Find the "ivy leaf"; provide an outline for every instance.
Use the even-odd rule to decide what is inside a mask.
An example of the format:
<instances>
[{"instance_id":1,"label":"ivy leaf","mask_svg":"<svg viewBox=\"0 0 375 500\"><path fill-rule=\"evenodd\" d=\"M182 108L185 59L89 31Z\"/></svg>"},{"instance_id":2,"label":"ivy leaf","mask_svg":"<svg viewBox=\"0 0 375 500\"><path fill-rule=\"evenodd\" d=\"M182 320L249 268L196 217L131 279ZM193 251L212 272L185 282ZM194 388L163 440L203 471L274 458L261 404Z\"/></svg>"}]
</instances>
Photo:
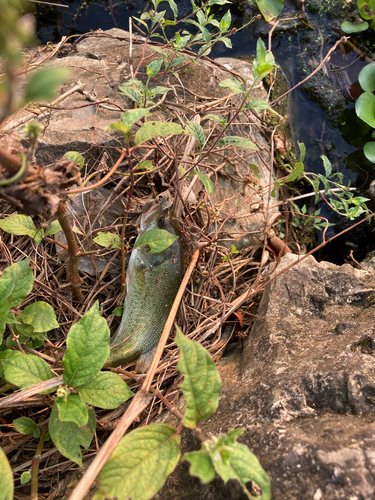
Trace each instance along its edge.
<instances>
[{"instance_id":1,"label":"ivy leaf","mask_svg":"<svg viewBox=\"0 0 375 500\"><path fill-rule=\"evenodd\" d=\"M181 125L173 123L167 123L155 121L149 121L142 125L142 126L135 135L134 143L136 146L146 141L158 136L166 137L166 136L175 134L179 134L183 132Z\"/></svg>"},{"instance_id":2,"label":"ivy leaf","mask_svg":"<svg viewBox=\"0 0 375 500\"><path fill-rule=\"evenodd\" d=\"M70 160L76 163L76 165L80 168L78 169L82 169L84 165L84 157L79 153L75 151L70 151L66 153L65 153L63 157L65 157Z\"/></svg>"},{"instance_id":3,"label":"ivy leaf","mask_svg":"<svg viewBox=\"0 0 375 500\"><path fill-rule=\"evenodd\" d=\"M26 235L32 237L34 237L37 231L33 221L32 221L31 217L25 215L19 214L14 214L4 219L0 220L0 228L7 232L7 233L19 236Z\"/></svg>"},{"instance_id":4,"label":"ivy leaf","mask_svg":"<svg viewBox=\"0 0 375 500\"><path fill-rule=\"evenodd\" d=\"M62 455L82 466L82 453L80 447L81 446L87 449L90 445L95 433L96 426L95 413L92 408L88 408L88 423L80 428L75 422L66 422L59 419L57 404L55 403L52 408L49 423L49 432L53 442Z\"/></svg>"},{"instance_id":5,"label":"ivy leaf","mask_svg":"<svg viewBox=\"0 0 375 500\"><path fill-rule=\"evenodd\" d=\"M14 496L14 488L13 475L11 467L7 458L1 447L0 448L0 500L13 500Z\"/></svg>"},{"instance_id":6,"label":"ivy leaf","mask_svg":"<svg viewBox=\"0 0 375 500\"><path fill-rule=\"evenodd\" d=\"M58 86L64 82L72 72L68 68L58 67L42 68L33 73L28 82L25 91L25 99L27 102L40 100L47 101L53 100Z\"/></svg>"},{"instance_id":7,"label":"ivy leaf","mask_svg":"<svg viewBox=\"0 0 375 500\"><path fill-rule=\"evenodd\" d=\"M214 190L214 185L210 178L206 175L196 170L194 170L193 173L199 177L199 178L202 182L208 194L211 194Z\"/></svg>"},{"instance_id":8,"label":"ivy leaf","mask_svg":"<svg viewBox=\"0 0 375 500\"><path fill-rule=\"evenodd\" d=\"M118 374L110 372L99 372L93 379L79 388L78 393L83 400L89 405L105 409L113 409L119 406L134 395L125 382Z\"/></svg>"},{"instance_id":9,"label":"ivy leaf","mask_svg":"<svg viewBox=\"0 0 375 500\"><path fill-rule=\"evenodd\" d=\"M111 233L98 232L98 235L94 238L94 242L103 247L117 248L121 248L121 240L119 236L117 234Z\"/></svg>"},{"instance_id":10,"label":"ivy leaf","mask_svg":"<svg viewBox=\"0 0 375 500\"><path fill-rule=\"evenodd\" d=\"M152 498L163 486L168 476L175 468L178 462L180 454L179 446L180 436L176 434L176 428L163 424L154 424L146 427L139 428L129 433L122 439L110 458L103 468L99 475L100 485L93 500L100 500L105 497L116 498L120 500L147 500Z\"/></svg>"},{"instance_id":11,"label":"ivy leaf","mask_svg":"<svg viewBox=\"0 0 375 500\"><path fill-rule=\"evenodd\" d=\"M98 301L96 301L89 311L74 325L70 329L67 339L67 350L62 361L64 368L64 383L72 387L83 385L93 378L98 372L105 362L109 355L109 329L105 320L100 314Z\"/></svg>"},{"instance_id":12,"label":"ivy leaf","mask_svg":"<svg viewBox=\"0 0 375 500\"><path fill-rule=\"evenodd\" d=\"M1 276L0 280L7 279L13 279L15 284L11 295L8 300L10 307L14 307L17 306L23 302L31 291L33 286L34 278L33 272L29 266L30 257L17 263L13 264L6 269Z\"/></svg>"},{"instance_id":13,"label":"ivy leaf","mask_svg":"<svg viewBox=\"0 0 375 500\"><path fill-rule=\"evenodd\" d=\"M59 414L59 420L66 422L74 422L78 427L82 427L84 425L88 422L88 409L84 401L78 395L70 394L71 395L60 397L56 397L55 402L57 406Z\"/></svg>"},{"instance_id":14,"label":"ivy leaf","mask_svg":"<svg viewBox=\"0 0 375 500\"><path fill-rule=\"evenodd\" d=\"M26 306L18 317L21 318L24 323L34 326L34 332L47 332L55 328L59 328L59 325L56 319L56 315L51 305L43 301L38 302Z\"/></svg>"},{"instance_id":15,"label":"ivy leaf","mask_svg":"<svg viewBox=\"0 0 375 500\"><path fill-rule=\"evenodd\" d=\"M198 342L186 338L177 326L177 334L175 340L180 350L181 358L177 365L177 369L184 375L184 380L181 386L182 391L185 396L187 404L186 411L182 424L187 427L193 428L197 427L198 423L203 420L216 411L218 405L221 382L219 373L207 350L202 347Z\"/></svg>"},{"instance_id":16,"label":"ivy leaf","mask_svg":"<svg viewBox=\"0 0 375 500\"><path fill-rule=\"evenodd\" d=\"M25 435L34 434L34 437L39 437L40 433L40 431L36 424L32 419L25 417L21 417L14 420L13 421L14 426L17 431Z\"/></svg>"},{"instance_id":17,"label":"ivy leaf","mask_svg":"<svg viewBox=\"0 0 375 500\"><path fill-rule=\"evenodd\" d=\"M62 229L59 221L57 220L55 220L48 226L45 232L46 237L47 236L55 234L61 231Z\"/></svg>"},{"instance_id":18,"label":"ivy leaf","mask_svg":"<svg viewBox=\"0 0 375 500\"><path fill-rule=\"evenodd\" d=\"M225 136L220 142L221 145L230 145L243 148L255 150L256 151L260 149L251 141L242 137L238 136Z\"/></svg>"},{"instance_id":19,"label":"ivy leaf","mask_svg":"<svg viewBox=\"0 0 375 500\"><path fill-rule=\"evenodd\" d=\"M197 140L200 150L203 148L206 140L206 137L203 129L201 125L197 123L189 121L187 121L186 130Z\"/></svg>"},{"instance_id":20,"label":"ivy leaf","mask_svg":"<svg viewBox=\"0 0 375 500\"><path fill-rule=\"evenodd\" d=\"M19 387L21 390L41 382L55 377L48 364L48 363L41 358L37 356L26 354L27 355L13 356L6 360L2 360L4 368L4 378L9 382Z\"/></svg>"},{"instance_id":21,"label":"ivy leaf","mask_svg":"<svg viewBox=\"0 0 375 500\"><path fill-rule=\"evenodd\" d=\"M164 251L176 241L178 237L165 230L159 229L151 229L139 235L134 245L134 249L147 244L150 248L150 253L158 253Z\"/></svg>"},{"instance_id":22,"label":"ivy leaf","mask_svg":"<svg viewBox=\"0 0 375 500\"><path fill-rule=\"evenodd\" d=\"M228 88L236 95L244 94L245 92L244 84L238 81L236 78L232 77L233 78L222 80L219 84L219 86L225 89Z\"/></svg>"}]
</instances>

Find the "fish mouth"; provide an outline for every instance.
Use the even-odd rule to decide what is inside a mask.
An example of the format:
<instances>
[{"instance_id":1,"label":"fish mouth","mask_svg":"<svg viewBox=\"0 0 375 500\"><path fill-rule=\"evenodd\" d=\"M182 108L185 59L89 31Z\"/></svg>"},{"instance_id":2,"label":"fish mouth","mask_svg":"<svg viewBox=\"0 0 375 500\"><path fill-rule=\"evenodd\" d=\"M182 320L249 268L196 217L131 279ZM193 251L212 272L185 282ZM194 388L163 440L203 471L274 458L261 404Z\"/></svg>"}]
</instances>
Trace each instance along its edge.
<instances>
[{"instance_id":1,"label":"fish mouth","mask_svg":"<svg viewBox=\"0 0 375 500\"><path fill-rule=\"evenodd\" d=\"M167 190L157 196L151 206L146 212L142 214L140 226L141 232L144 232L154 221L159 219L162 216L167 213L173 202L170 194Z\"/></svg>"}]
</instances>

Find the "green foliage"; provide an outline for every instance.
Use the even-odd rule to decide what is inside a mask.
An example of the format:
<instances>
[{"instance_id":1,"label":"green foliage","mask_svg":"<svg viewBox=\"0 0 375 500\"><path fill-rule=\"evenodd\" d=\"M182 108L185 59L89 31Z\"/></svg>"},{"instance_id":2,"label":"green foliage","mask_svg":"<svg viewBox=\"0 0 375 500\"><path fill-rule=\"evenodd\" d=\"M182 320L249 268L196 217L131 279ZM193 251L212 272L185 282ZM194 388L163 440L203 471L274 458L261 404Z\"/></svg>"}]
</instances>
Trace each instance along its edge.
<instances>
[{"instance_id":1,"label":"green foliage","mask_svg":"<svg viewBox=\"0 0 375 500\"><path fill-rule=\"evenodd\" d=\"M14 214L9 216L5 219L0 219L0 228L7 232L7 233L19 236L26 235L32 237L34 240L37 247L39 245L44 235L44 231L42 228L37 230L33 221L31 217L26 215L18 214ZM59 221L54 221L48 227L45 232L45 236L51 235L61 231L61 227Z\"/></svg>"},{"instance_id":2,"label":"green foliage","mask_svg":"<svg viewBox=\"0 0 375 500\"><path fill-rule=\"evenodd\" d=\"M249 149L256 151L260 149L251 141L240 136L226 136L221 140L220 145L230 145L236 147L244 148Z\"/></svg>"},{"instance_id":3,"label":"green foliage","mask_svg":"<svg viewBox=\"0 0 375 500\"><path fill-rule=\"evenodd\" d=\"M357 0L357 9L358 15L365 21L361 22L356 22L352 23L348 21L343 22L341 25L341 29L346 33L356 33L364 31L368 29L368 28L375 29L375 0Z\"/></svg>"},{"instance_id":4,"label":"green foliage","mask_svg":"<svg viewBox=\"0 0 375 500\"><path fill-rule=\"evenodd\" d=\"M181 125L174 123L168 123L156 121L148 121L139 129L135 135L134 142L136 146L141 144L146 141L158 136L164 137L175 134L179 134L183 132Z\"/></svg>"},{"instance_id":5,"label":"green foliage","mask_svg":"<svg viewBox=\"0 0 375 500\"><path fill-rule=\"evenodd\" d=\"M92 406L96 406L100 408L109 409L114 409L134 395L122 378L117 374L110 372L99 372L93 379L78 388L78 393L83 400L88 404Z\"/></svg>"},{"instance_id":6,"label":"green foliage","mask_svg":"<svg viewBox=\"0 0 375 500\"><path fill-rule=\"evenodd\" d=\"M63 422L74 422L79 427L84 426L88 421L88 409L84 401L77 395L65 393L63 396L55 398L55 404L58 408L58 412L59 420Z\"/></svg>"},{"instance_id":7,"label":"green foliage","mask_svg":"<svg viewBox=\"0 0 375 500\"><path fill-rule=\"evenodd\" d=\"M50 101L54 98L58 85L59 85L70 76L71 72L68 68L58 67L53 67L49 68L43 68L38 70L31 75L25 89L25 99L27 102L36 101Z\"/></svg>"},{"instance_id":8,"label":"green foliage","mask_svg":"<svg viewBox=\"0 0 375 500\"><path fill-rule=\"evenodd\" d=\"M21 417L14 420L13 421L14 426L17 431L23 434L27 435L32 434L37 439L40 435L40 430L32 419L25 417Z\"/></svg>"},{"instance_id":9,"label":"green foliage","mask_svg":"<svg viewBox=\"0 0 375 500\"><path fill-rule=\"evenodd\" d=\"M366 143L363 150L366 157L370 162L375 163L375 142L373 141Z\"/></svg>"},{"instance_id":10,"label":"green foliage","mask_svg":"<svg viewBox=\"0 0 375 500\"><path fill-rule=\"evenodd\" d=\"M26 471L24 471L21 475L21 477L20 482L22 486L30 481L32 476L30 470Z\"/></svg>"},{"instance_id":11,"label":"green foliage","mask_svg":"<svg viewBox=\"0 0 375 500\"><path fill-rule=\"evenodd\" d=\"M268 22L281 14L284 7L284 0L256 0L257 5L263 16L266 22Z\"/></svg>"},{"instance_id":12,"label":"green foliage","mask_svg":"<svg viewBox=\"0 0 375 500\"><path fill-rule=\"evenodd\" d=\"M356 115L366 123L375 129L375 96L370 92L363 92L357 100L355 104Z\"/></svg>"},{"instance_id":13,"label":"green foliage","mask_svg":"<svg viewBox=\"0 0 375 500\"><path fill-rule=\"evenodd\" d=\"M84 157L79 153L75 151L70 151L66 153L63 156L70 160L75 162L77 166L81 169L83 168L84 164Z\"/></svg>"},{"instance_id":14,"label":"green foliage","mask_svg":"<svg viewBox=\"0 0 375 500\"><path fill-rule=\"evenodd\" d=\"M0 500L13 500L14 487L13 480L13 475L11 467L7 458L1 447L0 448Z\"/></svg>"},{"instance_id":15,"label":"green foliage","mask_svg":"<svg viewBox=\"0 0 375 500\"><path fill-rule=\"evenodd\" d=\"M201 180L208 194L211 194L214 190L214 185L210 178L206 175L194 169L193 174L197 175L200 180Z\"/></svg>"},{"instance_id":16,"label":"green foliage","mask_svg":"<svg viewBox=\"0 0 375 500\"><path fill-rule=\"evenodd\" d=\"M262 80L268 74L276 67L275 60L272 52L267 52L265 45L261 38L258 38L257 45L256 58L253 62L252 70L254 78L254 84L258 81Z\"/></svg>"},{"instance_id":17,"label":"green foliage","mask_svg":"<svg viewBox=\"0 0 375 500\"><path fill-rule=\"evenodd\" d=\"M168 231L160 229L151 229L144 232L138 237L134 246L134 249L140 247L147 244L150 248L150 253L158 253L164 251L176 241L179 237L172 234Z\"/></svg>"},{"instance_id":18,"label":"green foliage","mask_svg":"<svg viewBox=\"0 0 375 500\"><path fill-rule=\"evenodd\" d=\"M54 378L54 375L50 368L48 363L43 359L33 355L26 354L24 355L10 358L6 360L1 360L4 368L4 377L8 382L17 386L21 389L25 389L33 385L49 379Z\"/></svg>"},{"instance_id":19,"label":"green foliage","mask_svg":"<svg viewBox=\"0 0 375 500\"><path fill-rule=\"evenodd\" d=\"M99 245L103 247L109 247L112 249L117 248L121 248L121 240L119 236L117 234L111 233L98 232L97 236L95 237L93 241Z\"/></svg>"},{"instance_id":20,"label":"green foliage","mask_svg":"<svg viewBox=\"0 0 375 500\"><path fill-rule=\"evenodd\" d=\"M177 366L178 370L184 375L184 380L181 386L182 391L186 399L186 412L183 421L184 426L191 428L195 428L199 422L206 418L215 412L218 404L218 397L221 387L221 382L219 374L208 352L198 343L187 338L182 333L178 327L175 341L180 349L180 360Z\"/></svg>"}]
</instances>

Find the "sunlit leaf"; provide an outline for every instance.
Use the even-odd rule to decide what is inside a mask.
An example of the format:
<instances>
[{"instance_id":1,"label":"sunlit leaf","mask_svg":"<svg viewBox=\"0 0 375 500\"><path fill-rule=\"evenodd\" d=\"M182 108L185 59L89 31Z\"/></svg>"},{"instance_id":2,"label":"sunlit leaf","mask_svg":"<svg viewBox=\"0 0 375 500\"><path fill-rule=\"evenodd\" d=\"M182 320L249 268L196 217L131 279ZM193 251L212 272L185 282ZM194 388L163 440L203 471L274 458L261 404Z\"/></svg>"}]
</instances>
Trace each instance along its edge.
<instances>
[{"instance_id":1,"label":"sunlit leaf","mask_svg":"<svg viewBox=\"0 0 375 500\"><path fill-rule=\"evenodd\" d=\"M64 154L64 157L76 163L76 165L80 168L78 169L82 169L84 165L84 157L79 153L75 151L68 151L68 152Z\"/></svg>"},{"instance_id":2,"label":"sunlit leaf","mask_svg":"<svg viewBox=\"0 0 375 500\"><path fill-rule=\"evenodd\" d=\"M106 409L113 409L119 406L134 395L125 382L118 374L110 372L99 372L93 379L79 388L78 393L85 402L90 405L93 406Z\"/></svg>"},{"instance_id":3,"label":"sunlit leaf","mask_svg":"<svg viewBox=\"0 0 375 500\"><path fill-rule=\"evenodd\" d=\"M117 248L121 248L121 240L120 238L117 234L111 233L98 232L98 234L93 240L94 242L103 247Z\"/></svg>"},{"instance_id":4,"label":"sunlit leaf","mask_svg":"<svg viewBox=\"0 0 375 500\"><path fill-rule=\"evenodd\" d=\"M21 417L14 420L13 421L14 426L17 431L23 434L28 435L33 434L37 431L37 438L40 433L39 429L36 424L33 420L27 417Z\"/></svg>"},{"instance_id":5,"label":"sunlit leaf","mask_svg":"<svg viewBox=\"0 0 375 500\"><path fill-rule=\"evenodd\" d=\"M210 178L206 175L196 170L194 170L193 173L199 177L205 187L206 190L208 194L211 194L214 190L214 185Z\"/></svg>"},{"instance_id":6,"label":"sunlit leaf","mask_svg":"<svg viewBox=\"0 0 375 500\"><path fill-rule=\"evenodd\" d=\"M369 24L367 21L363 21L358 23L353 23L349 21L344 21L341 25L341 30L345 33L349 34L354 33L358 33L366 30L369 28Z\"/></svg>"},{"instance_id":7,"label":"sunlit leaf","mask_svg":"<svg viewBox=\"0 0 375 500\"><path fill-rule=\"evenodd\" d=\"M23 302L31 291L33 286L34 279L33 270L29 267L30 257L25 259L12 265L5 269L5 270L0 278L0 280L5 279L14 279L14 287L12 293L8 299L10 307L14 307L17 306Z\"/></svg>"},{"instance_id":8,"label":"sunlit leaf","mask_svg":"<svg viewBox=\"0 0 375 500\"><path fill-rule=\"evenodd\" d=\"M6 218L0 220L0 228L7 232L7 233L19 236L26 235L34 237L36 233L36 228L32 219L28 216L20 214L13 214Z\"/></svg>"},{"instance_id":9,"label":"sunlit leaf","mask_svg":"<svg viewBox=\"0 0 375 500\"><path fill-rule=\"evenodd\" d=\"M48 226L45 232L46 237L47 236L55 234L61 231L62 229L59 221L57 220L55 220Z\"/></svg>"},{"instance_id":10,"label":"sunlit leaf","mask_svg":"<svg viewBox=\"0 0 375 500\"><path fill-rule=\"evenodd\" d=\"M366 143L363 150L366 157L370 162L375 163L375 142L373 141Z\"/></svg>"},{"instance_id":11,"label":"sunlit leaf","mask_svg":"<svg viewBox=\"0 0 375 500\"><path fill-rule=\"evenodd\" d=\"M358 79L359 82L361 86L364 91L373 92L375 89L375 63L371 63L364 67L359 74Z\"/></svg>"},{"instance_id":12,"label":"sunlit leaf","mask_svg":"<svg viewBox=\"0 0 375 500\"><path fill-rule=\"evenodd\" d=\"M364 92L357 100L355 104L355 109L357 116L369 125L375 129L375 96L370 92Z\"/></svg>"},{"instance_id":13,"label":"sunlit leaf","mask_svg":"<svg viewBox=\"0 0 375 500\"><path fill-rule=\"evenodd\" d=\"M276 112L268 103L268 102L262 99L253 99L247 104L246 109L254 109L256 112L261 113L264 111L268 111L273 113L280 117L282 116Z\"/></svg>"},{"instance_id":14,"label":"sunlit leaf","mask_svg":"<svg viewBox=\"0 0 375 500\"><path fill-rule=\"evenodd\" d=\"M174 123L169 123L154 121L148 121L139 129L135 136L134 143L138 145L146 141L158 136L166 137L166 136L175 134L179 134L183 132L181 125Z\"/></svg>"},{"instance_id":15,"label":"sunlit leaf","mask_svg":"<svg viewBox=\"0 0 375 500\"><path fill-rule=\"evenodd\" d=\"M121 114L120 121L120 122L125 124L128 128L129 129L138 121L142 118L145 117L152 115L149 112L149 108L136 108L138 109L133 109Z\"/></svg>"},{"instance_id":16,"label":"sunlit leaf","mask_svg":"<svg viewBox=\"0 0 375 500\"><path fill-rule=\"evenodd\" d=\"M55 67L43 68L38 70L32 74L26 86L25 93L25 99L27 102L34 101L51 101L54 99L58 86L60 85L70 76L71 72L67 67Z\"/></svg>"},{"instance_id":17,"label":"sunlit leaf","mask_svg":"<svg viewBox=\"0 0 375 500\"><path fill-rule=\"evenodd\" d=\"M276 17L280 15L284 7L284 0L256 0L257 5L263 16L266 22L268 22Z\"/></svg>"},{"instance_id":18,"label":"sunlit leaf","mask_svg":"<svg viewBox=\"0 0 375 500\"><path fill-rule=\"evenodd\" d=\"M49 364L41 358L37 356L27 354L19 356L13 357L2 361L4 368L4 378L9 382L17 386L21 389L24 389L38 383L54 378L54 375L50 368Z\"/></svg>"},{"instance_id":19,"label":"sunlit leaf","mask_svg":"<svg viewBox=\"0 0 375 500\"><path fill-rule=\"evenodd\" d=\"M147 73L150 77L154 77L159 73L161 66L163 62L163 58L158 58L150 63L146 68Z\"/></svg>"},{"instance_id":20,"label":"sunlit leaf","mask_svg":"<svg viewBox=\"0 0 375 500\"><path fill-rule=\"evenodd\" d=\"M321 155L321 159L323 160L323 164L325 171L325 176L328 177L331 175L332 171L332 165L328 158L324 155Z\"/></svg>"},{"instance_id":21,"label":"sunlit leaf","mask_svg":"<svg viewBox=\"0 0 375 500\"><path fill-rule=\"evenodd\" d=\"M186 128L189 133L196 139L200 148L201 149L202 149L205 143L206 139L206 137L203 129L201 125L197 123L189 121L187 121Z\"/></svg>"},{"instance_id":22,"label":"sunlit leaf","mask_svg":"<svg viewBox=\"0 0 375 500\"><path fill-rule=\"evenodd\" d=\"M34 332L47 332L55 328L59 328L59 325L56 319L56 315L52 306L44 301L41 301L30 304L24 308L18 318L21 318L24 323L34 326Z\"/></svg>"},{"instance_id":23,"label":"sunlit leaf","mask_svg":"<svg viewBox=\"0 0 375 500\"><path fill-rule=\"evenodd\" d=\"M0 449L0 500L13 500L14 498L13 494L14 490L14 486L12 469L6 456L1 447Z\"/></svg>"},{"instance_id":24,"label":"sunlit leaf","mask_svg":"<svg viewBox=\"0 0 375 500\"><path fill-rule=\"evenodd\" d=\"M235 78L233 77L224 80L219 83L219 86L225 89L228 88L235 94L238 95L245 93L244 84L240 82Z\"/></svg>"},{"instance_id":25,"label":"sunlit leaf","mask_svg":"<svg viewBox=\"0 0 375 500\"><path fill-rule=\"evenodd\" d=\"M176 241L179 237L172 234L168 231L160 229L151 229L141 234L137 239L133 248L137 248L143 245L147 244L150 248L150 253L158 253L164 251Z\"/></svg>"},{"instance_id":26,"label":"sunlit leaf","mask_svg":"<svg viewBox=\"0 0 375 500\"><path fill-rule=\"evenodd\" d=\"M59 420L66 422L73 422L79 426L77 427L81 427L88 422L88 409L84 401L79 396L74 394L69 395L55 398L55 402L57 406L59 413Z\"/></svg>"}]
</instances>

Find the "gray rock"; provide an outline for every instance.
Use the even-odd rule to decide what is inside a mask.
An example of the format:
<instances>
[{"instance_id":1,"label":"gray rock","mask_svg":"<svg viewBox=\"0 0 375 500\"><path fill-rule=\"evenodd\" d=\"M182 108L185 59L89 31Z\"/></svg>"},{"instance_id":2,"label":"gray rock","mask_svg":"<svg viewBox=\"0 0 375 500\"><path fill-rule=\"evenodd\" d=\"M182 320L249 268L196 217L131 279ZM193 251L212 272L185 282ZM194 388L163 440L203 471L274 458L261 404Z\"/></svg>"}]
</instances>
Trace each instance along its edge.
<instances>
[{"instance_id":1,"label":"gray rock","mask_svg":"<svg viewBox=\"0 0 375 500\"><path fill-rule=\"evenodd\" d=\"M273 500L327 500L342 499L373 500L375 496L375 329L373 320L375 308L372 304L375 283L370 274L345 265L340 267L324 262L318 263L310 256L275 279L266 286L255 323L242 351L240 346L223 359L220 368L223 384L218 412L202 423L201 430L208 436L227 432L231 428L244 427L247 431L238 439L249 446L270 476ZM208 499L246 498L234 482L223 486L219 479L208 485L200 485L199 479L189 477L187 464L181 464L171 476L157 498ZM287 253L276 270L277 274L295 262L297 256ZM199 449L199 444L186 432L183 438L185 450Z\"/></svg>"}]
</instances>

